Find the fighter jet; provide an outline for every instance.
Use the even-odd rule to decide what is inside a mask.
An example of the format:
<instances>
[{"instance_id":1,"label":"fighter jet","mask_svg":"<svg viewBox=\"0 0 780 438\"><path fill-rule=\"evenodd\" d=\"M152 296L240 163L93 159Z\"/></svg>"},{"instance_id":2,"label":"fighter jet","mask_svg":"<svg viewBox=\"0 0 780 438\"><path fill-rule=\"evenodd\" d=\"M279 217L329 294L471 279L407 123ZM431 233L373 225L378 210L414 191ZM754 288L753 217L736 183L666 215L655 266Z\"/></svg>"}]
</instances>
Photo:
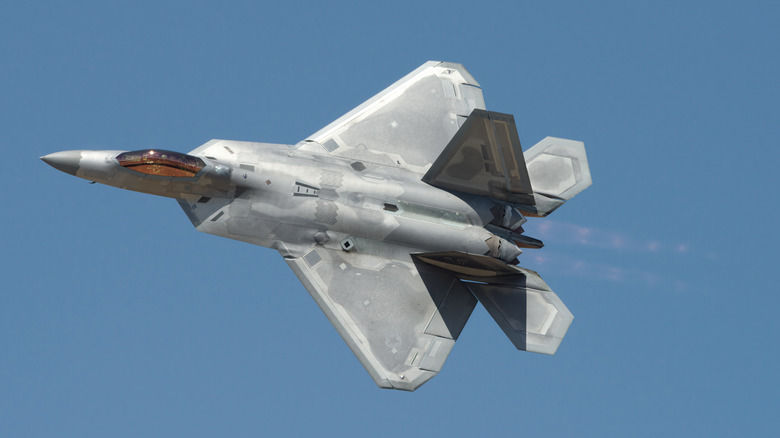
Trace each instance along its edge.
<instances>
[{"instance_id":1,"label":"fighter jet","mask_svg":"<svg viewBox=\"0 0 780 438\"><path fill-rule=\"evenodd\" d=\"M481 303L517 349L554 355L574 316L535 271L518 266L521 250L542 248L542 241L525 235L522 226L529 217L545 217L592 183L583 142L547 137L523 153L513 115L486 111L481 87L461 64L429 61L318 132L293 145L221 140L212 140L186 154L155 148L130 151L108 150L74 150L53 153L40 158L57 169L92 182L175 199L197 230L277 250L379 387L413 391L439 372L477 303Z\"/></svg>"}]
</instances>

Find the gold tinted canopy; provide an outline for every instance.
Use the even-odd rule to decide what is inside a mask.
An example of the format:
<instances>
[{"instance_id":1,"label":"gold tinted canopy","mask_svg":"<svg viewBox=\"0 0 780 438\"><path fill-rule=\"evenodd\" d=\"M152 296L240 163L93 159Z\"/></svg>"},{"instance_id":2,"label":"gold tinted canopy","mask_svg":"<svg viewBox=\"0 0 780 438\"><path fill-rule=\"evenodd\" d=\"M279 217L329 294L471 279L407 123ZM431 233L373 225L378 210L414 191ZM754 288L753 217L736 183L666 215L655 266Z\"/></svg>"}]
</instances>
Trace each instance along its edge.
<instances>
[{"instance_id":1,"label":"gold tinted canopy","mask_svg":"<svg viewBox=\"0 0 780 438\"><path fill-rule=\"evenodd\" d=\"M138 172L151 175L177 177L191 177L196 175L206 165L200 158L185 154L166 150L153 149L126 152L119 154L116 158L121 166Z\"/></svg>"}]
</instances>

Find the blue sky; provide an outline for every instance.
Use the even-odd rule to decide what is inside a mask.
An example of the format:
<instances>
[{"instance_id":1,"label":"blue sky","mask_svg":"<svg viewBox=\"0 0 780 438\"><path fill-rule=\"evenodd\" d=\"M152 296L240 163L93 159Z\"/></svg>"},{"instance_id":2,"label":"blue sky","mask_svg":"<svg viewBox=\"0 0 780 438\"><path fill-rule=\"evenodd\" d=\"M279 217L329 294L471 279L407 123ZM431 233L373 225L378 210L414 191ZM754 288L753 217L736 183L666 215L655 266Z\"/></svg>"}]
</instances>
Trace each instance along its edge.
<instances>
[{"instance_id":1,"label":"blue sky","mask_svg":"<svg viewBox=\"0 0 780 438\"><path fill-rule=\"evenodd\" d=\"M0 328L0 436L154 436L361 435L694 436L772 435L778 433L778 285L777 179L780 85L780 8L774 2L403 2L127 2L7 2L0 6L0 129L4 154ZM525 148L548 135L585 141L595 184L546 220L533 220L526 229L547 243L544 249L523 254L522 265L538 270L576 317L556 357L517 352L483 308L478 306L441 373L413 394L378 389L276 252L196 232L174 201L87 183L48 167L38 157L58 150L164 148L187 152L213 138L295 144L431 58L463 63L482 85L488 109L514 114Z\"/></svg>"}]
</instances>

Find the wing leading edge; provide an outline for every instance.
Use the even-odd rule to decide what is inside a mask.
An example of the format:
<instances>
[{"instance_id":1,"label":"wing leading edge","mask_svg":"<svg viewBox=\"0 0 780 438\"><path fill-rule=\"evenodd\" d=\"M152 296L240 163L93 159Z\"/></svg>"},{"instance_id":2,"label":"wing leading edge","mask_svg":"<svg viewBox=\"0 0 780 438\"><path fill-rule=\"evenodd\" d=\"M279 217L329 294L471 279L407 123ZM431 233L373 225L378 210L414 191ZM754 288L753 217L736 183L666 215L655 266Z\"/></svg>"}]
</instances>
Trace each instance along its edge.
<instances>
[{"instance_id":1,"label":"wing leading edge","mask_svg":"<svg viewBox=\"0 0 780 438\"><path fill-rule=\"evenodd\" d=\"M462 124L475 108L485 109L481 87L461 64L429 61L340 118L298 143L298 147L307 148L350 159L401 167L422 174L436 159Z\"/></svg>"},{"instance_id":2,"label":"wing leading edge","mask_svg":"<svg viewBox=\"0 0 780 438\"><path fill-rule=\"evenodd\" d=\"M451 272L413 260L410 255L400 260L319 247L315 247L303 257L285 259L329 320L379 387L413 391L440 371L449 353L475 306L477 300Z\"/></svg>"},{"instance_id":3,"label":"wing leading edge","mask_svg":"<svg viewBox=\"0 0 780 438\"><path fill-rule=\"evenodd\" d=\"M489 257L463 253L419 253L400 260L319 247L315 247L303 257L285 259L331 323L379 387L413 391L439 372L479 300L518 350L548 354L555 353L573 319L572 314L536 272L505 264Z\"/></svg>"}]
</instances>

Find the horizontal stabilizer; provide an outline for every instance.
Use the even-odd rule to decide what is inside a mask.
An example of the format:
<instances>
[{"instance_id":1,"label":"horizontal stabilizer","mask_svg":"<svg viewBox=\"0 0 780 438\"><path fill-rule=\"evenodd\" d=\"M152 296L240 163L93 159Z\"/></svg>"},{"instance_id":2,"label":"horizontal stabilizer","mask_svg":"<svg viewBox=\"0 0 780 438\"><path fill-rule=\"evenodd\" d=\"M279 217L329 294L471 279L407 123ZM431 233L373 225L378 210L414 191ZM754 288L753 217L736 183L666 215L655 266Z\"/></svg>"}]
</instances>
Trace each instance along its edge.
<instances>
[{"instance_id":1,"label":"horizontal stabilizer","mask_svg":"<svg viewBox=\"0 0 780 438\"><path fill-rule=\"evenodd\" d=\"M573 319L573 315L558 297L535 271L507 264L488 256L456 252L413 254L419 260L454 272L482 304L518 350L548 354L555 354Z\"/></svg>"},{"instance_id":2,"label":"horizontal stabilizer","mask_svg":"<svg viewBox=\"0 0 780 438\"><path fill-rule=\"evenodd\" d=\"M513 115L474 109L441 154L421 180L434 186L488 197L513 203L533 204L534 198Z\"/></svg>"},{"instance_id":3,"label":"horizontal stabilizer","mask_svg":"<svg viewBox=\"0 0 780 438\"><path fill-rule=\"evenodd\" d=\"M534 271L523 269L524 275L515 277L514 284L487 284L468 282L467 286L474 294L501 328L518 350L554 355L573 320L573 315L558 297Z\"/></svg>"},{"instance_id":4,"label":"horizontal stabilizer","mask_svg":"<svg viewBox=\"0 0 780 438\"><path fill-rule=\"evenodd\" d=\"M523 153L535 198L535 205L523 206L517 206L529 214L536 216L546 216L592 184L591 176L583 142L551 137L547 137Z\"/></svg>"}]
</instances>

